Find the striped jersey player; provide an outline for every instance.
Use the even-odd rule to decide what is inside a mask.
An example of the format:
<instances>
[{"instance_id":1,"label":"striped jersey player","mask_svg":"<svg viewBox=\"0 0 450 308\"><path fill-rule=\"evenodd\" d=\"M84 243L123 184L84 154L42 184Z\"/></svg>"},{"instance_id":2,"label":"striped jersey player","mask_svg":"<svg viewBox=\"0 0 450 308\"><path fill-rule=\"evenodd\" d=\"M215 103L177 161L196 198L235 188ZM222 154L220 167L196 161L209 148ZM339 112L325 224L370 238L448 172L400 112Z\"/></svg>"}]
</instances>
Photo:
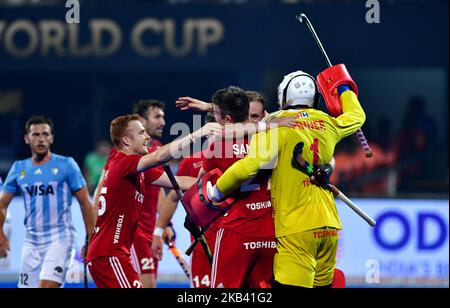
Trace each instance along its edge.
<instances>
[{"instance_id":1,"label":"striped jersey player","mask_svg":"<svg viewBox=\"0 0 450 308\"><path fill-rule=\"evenodd\" d=\"M90 202L86 183L77 164L73 158L55 154L50 151L50 147L53 142L53 124L51 119L41 116L33 116L27 121L25 140L31 147L32 157L14 162L3 185L0 201L0 209L6 208L16 193L20 192L23 197L25 212L24 222L26 230L26 234L21 256L19 287L58 287L63 285L66 272L72 262L75 251L75 230L72 220L71 206L73 194L81 206L87 234L92 232L95 221L95 212ZM0 258L5 254L5 242L0 230ZM0 215L0 222L4 221Z\"/></svg>"}]
</instances>

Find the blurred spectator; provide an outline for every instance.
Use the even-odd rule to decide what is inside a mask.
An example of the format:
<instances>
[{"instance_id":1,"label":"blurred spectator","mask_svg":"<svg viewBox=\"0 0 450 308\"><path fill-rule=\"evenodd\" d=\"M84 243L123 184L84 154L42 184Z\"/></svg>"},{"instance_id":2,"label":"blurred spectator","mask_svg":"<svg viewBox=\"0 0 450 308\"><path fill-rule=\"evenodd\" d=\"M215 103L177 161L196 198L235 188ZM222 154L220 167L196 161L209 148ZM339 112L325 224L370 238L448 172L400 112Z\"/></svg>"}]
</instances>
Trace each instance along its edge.
<instances>
[{"instance_id":1,"label":"blurred spectator","mask_svg":"<svg viewBox=\"0 0 450 308\"><path fill-rule=\"evenodd\" d=\"M399 192L410 192L433 191L435 185L438 190L441 181L446 181L436 176L434 170L439 169L439 152L437 148L438 132L436 121L426 110L427 103L423 97L415 96L410 99L404 115L402 126L394 138L392 132L392 124L389 118L385 117L378 120L376 134L372 137L367 121L363 129L375 156L365 159L363 151L354 137L348 137L336 151L335 157L336 161L336 169L332 177L332 181L341 187L345 191L358 194L392 196Z\"/></svg>"},{"instance_id":2,"label":"blurred spectator","mask_svg":"<svg viewBox=\"0 0 450 308\"><path fill-rule=\"evenodd\" d=\"M104 166L108 157L109 153L111 149L111 146L109 142L105 140L101 140L97 142L95 151L93 151L87 154L84 160L84 166L83 170L88 185L89 193L93 194L102 172Z\"/></svg>"},{"instance_id":3,"label":"blurred spectator","mask_svg":"<svg viewBox=\"0 0 450 308\"><path fill-rule=\"evenodd\" d=\"M407 109L404 115L402 126L399 131L397 137L397 153L399 161L403 164L399 171L399 189L408 191L421 189L420 182L425 181L432 176L428 174L433 168L433 163L435 159L438 136L438 131L436 121L426 110L426 100L420 96L413 96L409 101Z\"/></svg>"},{"instance_id":4,"label":"blurred spectator","mask_svg":"<svg viewBox=\"0 0 450 308\"><path fill-rule=\"evenodd\" d=\"M366 177L367 181L366 185L362 185L359 190L359 192L367 195L387 195L391 196L395 194L397 189L396 176L397 173L396 168L397 157L394 144L395 144L392 132L392 124L390 118L384 117L377 121L377 129L374 138L370 138L369 142L374 154L374 156L370 158L363 158L364 162L364 176Z\"/></svg>"},{"instance_id":5,"label":"blurred spectator","mask_svg":"<svg viewBox=\"0 0 450 308\"><path fill-rule=\"evenodd\" d=\"M367 159L363 150L355 136L351 136L345 139L341 146L336 149L335 160L336 158L336 168L331 181L340 187L344 192L368 195L383 195L383 196L395 194L396 188L396 181L391 181L391 177L395 175L396 156L391 129L391 122L386 116L378 121L376 133L372 134L370 123L366 121L363 130L375 155Z\"/></svg>"},{"instance_id":6,"label":"blurred spectator","mask_svg":"<svg viewBox=\"0 0 450 308\"><path fill-rule=\"evenodd\" d=\"M350 188L352 186L352 182L358 179L361 175L363 171L363 164L364 154L357 140L356 136L352 135L342 140L340 144L336 148L335 154L336 166L334 171L331 177L331 182L337 185L342 191L347 192Z\"/></svg>"}]
</instances>

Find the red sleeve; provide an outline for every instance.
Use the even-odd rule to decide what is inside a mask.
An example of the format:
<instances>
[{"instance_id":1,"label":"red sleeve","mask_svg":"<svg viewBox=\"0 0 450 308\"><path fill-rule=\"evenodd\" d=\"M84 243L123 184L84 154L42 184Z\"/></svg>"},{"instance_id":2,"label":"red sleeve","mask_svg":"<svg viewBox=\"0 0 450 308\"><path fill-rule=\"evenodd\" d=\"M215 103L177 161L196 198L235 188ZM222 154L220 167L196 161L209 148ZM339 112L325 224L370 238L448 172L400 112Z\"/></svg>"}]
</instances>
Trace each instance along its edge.
<instances>
[{"instance_id":1,"label":"red sleeve","mask_svg":"<svg viewBox=\"0 0 450 308\"><path fill-rule=\"evenodd\" d=\"M114 156L117 154L117 150L114 146L110 152L106 162L104 166L104 170L107 171L109 170L109 165Z\"/></svg>"},{"instance_id":2,"label":"red sleeve","mask_svg":"<svg viewBox=\"0 0 450 308\"><path fill-rule=\"evenodd\" d=\"M156 180L161 177L161 175L165 172L161 166L157 166L149 169L144 172L145 178L145 182L149 184L153 183Z\"/></svg>"},{"instance_id":3,"label":"red sleeve","mask_svg":"<svg viewBox=\"0 0 450 308\"><path fill-rule=\"evenodd\" d=\"M208 172L216 168L217 168L215 156L214 158L214 146L215 142L213 142L205 153L202 164L202 168L207 172Z\"/></svg>"}]
</instances>

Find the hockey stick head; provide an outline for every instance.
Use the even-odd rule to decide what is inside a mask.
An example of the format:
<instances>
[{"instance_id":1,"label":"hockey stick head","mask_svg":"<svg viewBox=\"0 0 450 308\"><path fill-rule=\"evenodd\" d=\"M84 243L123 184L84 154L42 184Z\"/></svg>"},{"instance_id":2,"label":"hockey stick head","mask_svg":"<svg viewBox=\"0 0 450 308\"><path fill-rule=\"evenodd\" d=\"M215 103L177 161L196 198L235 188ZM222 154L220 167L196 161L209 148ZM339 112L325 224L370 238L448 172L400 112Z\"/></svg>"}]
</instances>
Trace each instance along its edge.
<instances>
[{"instance_id":1,"label":"hockey stick head","mask_svg":"<svg viewBox=\"0 0 450 308\"><path fill-rule=\"evenodd\" d=\"M296 19L301 23L303 23L306 18L307 20L307 16L303 13L300 13L296 15Z\"/></svg>"}]
</instances>

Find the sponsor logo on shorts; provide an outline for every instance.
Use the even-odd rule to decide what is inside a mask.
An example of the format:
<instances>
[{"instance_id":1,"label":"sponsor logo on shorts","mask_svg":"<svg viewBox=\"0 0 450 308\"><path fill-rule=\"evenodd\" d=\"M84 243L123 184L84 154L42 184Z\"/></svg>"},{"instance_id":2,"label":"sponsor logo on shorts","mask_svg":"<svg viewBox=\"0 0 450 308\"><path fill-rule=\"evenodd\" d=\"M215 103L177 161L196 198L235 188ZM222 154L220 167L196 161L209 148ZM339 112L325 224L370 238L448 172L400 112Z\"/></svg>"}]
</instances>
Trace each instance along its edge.
<instances>
[{"instance_id":1,"label":"sponsor logo on shorts","mask_svg":"<svg viewBox=\"0 0 450 308\"><path fill-rule=\"evenodd\" d=\"M313 234L314 238L332 237L337 236L338 233L337 230L333 229L333 230L315 231L313 231Z\"/></svg>"},{"instance_id":2,"label":"sponsor logo on shorts","mask_svg":"<svg viewBox=\"0 0 450 308\"><path fill-rule=\"evenodd\" d=\"M246 250L255 249L262 249L266 248L275 249L276 247L276 242L274 241L258 241L254 242L247 242L243 243L244 246Z\"/></svg>"},{"instance_id":3,"label":"sponsor logo on shorts","mask_svg":"<svg viewBox=\"0 0 450 308\"><path fill-rule=\"evenodd\" d=\"M63 270L63 268L59 266L58 266L54 268L54 274L57 276L62 276Z\"/></svg>"}]
</instances>

